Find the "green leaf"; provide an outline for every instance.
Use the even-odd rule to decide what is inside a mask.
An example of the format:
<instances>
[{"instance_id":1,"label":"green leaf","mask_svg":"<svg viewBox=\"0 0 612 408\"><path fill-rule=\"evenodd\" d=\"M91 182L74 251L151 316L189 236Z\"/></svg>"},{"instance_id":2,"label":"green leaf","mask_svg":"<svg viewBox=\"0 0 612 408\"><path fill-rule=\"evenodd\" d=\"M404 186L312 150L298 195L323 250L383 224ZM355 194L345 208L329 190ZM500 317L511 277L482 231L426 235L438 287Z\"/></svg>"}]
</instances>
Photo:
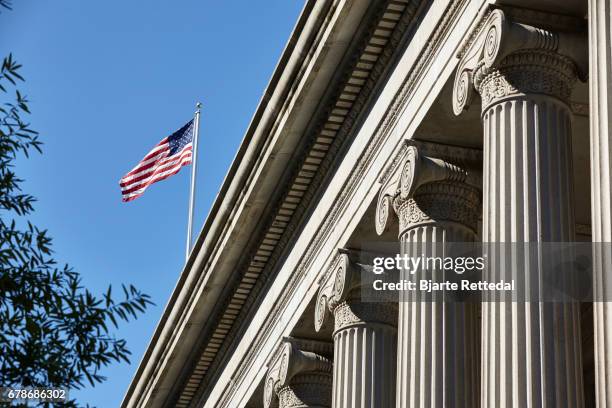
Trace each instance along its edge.
<instances>
[{"instance_id":1,"label":"green leaf","mask_svg":"<svg viewBox=\"0 0 612 408\"><path fill-rule=\"evenodd\" d=\"M4 210L0 218L0 377L3 383L46 387L51 385L77 389L88 383L92 385L106 380L99 371L113 362L128 362L130 353L124 339L116 338L114 332L119 326L119 321L128 321L141 315L151 303L149 296L142 293L132 285L122 285L123 293L115 299L111 286L99 296L82 285L80 275L68 265L59 266L53 256L52 238L47 231L36 226L29 218L34 209L35 198L22 190L23 180L18 177L20 168L16 163L17 159L28 158L31 151L42 152L38 133L32 129L26 119L30 113L27 99L16 84L24 80L20 73L21 67L10 54L3 59L0 71L0 89L5 100L0 101L0 210Z\"/></svg>"}]
</instances>

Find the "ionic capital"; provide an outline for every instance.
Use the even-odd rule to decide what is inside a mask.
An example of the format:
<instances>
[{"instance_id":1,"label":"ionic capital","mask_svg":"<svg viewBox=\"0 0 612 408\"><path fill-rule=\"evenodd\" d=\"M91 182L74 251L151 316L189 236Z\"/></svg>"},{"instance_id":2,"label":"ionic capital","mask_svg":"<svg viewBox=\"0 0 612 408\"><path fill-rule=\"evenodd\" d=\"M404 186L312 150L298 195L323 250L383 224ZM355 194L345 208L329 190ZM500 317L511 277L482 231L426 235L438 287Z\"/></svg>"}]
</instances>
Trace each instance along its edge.
<instances>
[{"instance_id":1,"label":"ionic capital","mask_svg":"<svg viewBox=\"0 0 612 408\"><path fill-rule=\"evenodd\" d=\"M334 316L334 332L336 333L347 328L359 326L366 326L371 328L383 326L395 330L397 326L398 312L398 307L396 303L382 302L373 302L343 301L335 307L333 314Z\"/></svg>"},{"instance_id":2,"label":"ionic capital","mask_svg":"<svg viewBox=\"0 0 612 408\"><path fill-rule=\"evenodd\" d=\"M337 306L348 298L350 293L358 288L360 280L360 272L357 265L350 259L347 251L340 249L338 252L325 276L318 293L315 309L315 328L317 332L321 330L329 315L332 314Z\"/></svg>"},{"instance_id":3,"label":"ionic capital","mask_svg":"<svg viewBox=\"0 0 612 408\"><path fill-rule=\"evenodd\" d=\"M453 111L457 115L470 106L475 90L481 95L483 110L491 104L509 97L528 94L542 94L552 96L567 102L576 79L586 80L588 69L588 49L585 35L547 30L527 24L511 21L502 10L496 9L489 14L483 25L479 27L474 40L468 48L459 64L456 74L453 91Z\"/></svg>"},{"instance_id":4,"label":"ionic capital","mask_svg":"<svg viewBox=\"0 0 612 408\"><path fill-rule=\"evenodd\" d=\"M443 221L451 221L466 225L475 230L480 208L480 194L478 189L480 185L480 168L481 156L480 151L428 143L407 142L406 148L400 153L400 159L393 162L383 178L376 209L376 231L381 236L388 228L390 216L394 213L400 218L400 233L410 227L422 223L433 223Z\"/></svg>"},{"instance_id":5,"label":"ionic capital","mask_svg":"<svg viewBox=\"0 0 612 408\"><path fill-rule=\"evenodd\" d=\"M331 406L332 364L330 358L333 353L333 346L329 343L291 338L286 338L282 342L274 356L267 372L264 391L264 408L282 408L312 406Z\"/></svg>"},{"instance_id":6,"label":"ionic capital","mask_svg":"<svg viewBox=\"0 0 612 408\"><path fill-rule=\"evenodd\" d=\"M349 250L340 249L323 279L317 297L315 309L315 330L319 332L330 317L334 318L334 330L337 331L352 325L377 323L396 326L397 305L384 303L362 303L360 299L361 277L363 273L371 273L371 266L369 261L362 263L357 259L357 255Z\"/></svg>"}]
</instances>

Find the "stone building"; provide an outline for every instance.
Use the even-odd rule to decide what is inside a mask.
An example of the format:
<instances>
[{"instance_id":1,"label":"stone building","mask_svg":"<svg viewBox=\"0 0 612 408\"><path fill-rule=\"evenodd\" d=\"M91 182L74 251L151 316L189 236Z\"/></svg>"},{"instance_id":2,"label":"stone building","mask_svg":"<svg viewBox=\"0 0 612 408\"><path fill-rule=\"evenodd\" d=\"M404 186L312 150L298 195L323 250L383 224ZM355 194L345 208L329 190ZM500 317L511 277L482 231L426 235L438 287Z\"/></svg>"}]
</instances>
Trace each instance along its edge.
<instances>
[{"instance_id":1,"label":"stone building","mask_svg":"<svg viewBox=\"0 0 612 408\"><path fill-rule=\"evenodd\" d=\"M447 241L532 242L612 241L611 173L612 57L612 0L308 0L305 5L211 211L124 400L123 407L441 407L612 407L612 310L609 302L558 305L535 302L456 304L417 302L367 303L359 298L361 264L352 255L365 242L396 242L403 253ZM607 284L612 258L605 253L595 258L593 273L596 290Z\"/></svg>"}]
</instances>

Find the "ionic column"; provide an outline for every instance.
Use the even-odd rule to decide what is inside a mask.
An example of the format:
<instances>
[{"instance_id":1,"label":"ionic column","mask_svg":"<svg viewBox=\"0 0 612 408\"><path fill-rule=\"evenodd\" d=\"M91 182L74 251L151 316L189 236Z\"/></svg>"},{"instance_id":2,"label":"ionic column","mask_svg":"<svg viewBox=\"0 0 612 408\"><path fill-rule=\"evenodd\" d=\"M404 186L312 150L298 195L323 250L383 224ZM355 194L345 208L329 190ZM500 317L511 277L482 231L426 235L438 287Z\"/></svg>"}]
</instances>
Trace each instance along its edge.
<instances>
[{"instance_id":1,"label":"ionic column","mask_svg":"<svg viewBox=\"0 0 612 408\"><path fill-rule=\"evenodd\" d=\"M377 209L377 230L381 235L386 228L389 214L394 211L399 217L399 235L402 255L410 257L449 257L447 243L474 242L477 237L477 225L481 207L480 190L466 181L479 182L481 155L478 151L431 144L418 143L419 147L408 146L396 170L392 169L380 193ZM397 407L475 408L479 406L478 377L479 363L479 343L478 304L451 300L443 295L426 298L414 292L402 292L399 310ZM421 277L441 281L458 277L444 275L443 271L435 271L436 276L411 276L403 269L402 280L418 281ZM476 167L477 171L467 171Z\"/></svg>"},{"instance_id":2,"label":"ionic column","mask_svg":"<svg viewBox=\"0 0 612 408\"><path fill-rule=\"evenodd\" d=\"M360 264L346 253L341 252L336 257L319 291L315 311L315 328L318 332L332 314L334 319L334 366L332 407L337 408L391 408L395 406L395 380L397 305L385 303L361 303L360 298Z\"/></svg>"},{"instance_id":3,"label":"ionic column","mask_svg":"<svg viewBox=\"0 0 612 408\"><path fill-rule=\"evenodd\" d=\"M610 130L612 118L612 4L610 0L589 0L589 57L590 114L591 182L591 194L592 242L597 243L609 243L604 245L595 244L594 271L595 282L594 323L596 394L597 407L612 407L612 303L602 301L608 300L612 286L612 255L609 250L612 240L612 142Z\"/></svg>"},{"instance_id":4,"label":"ionic column","mask_svg":"<svg viewBox=\"0 0 612 408\"><path fill-rule=\"evenodd\" d=\"M331 408L332 374L332 345L329 343L291 338L285 338L273 358L266 376L264 390L264 408Z\"/></svg>"},{"instance_id":5,"label":"ionic column","mask_svg":"<svg viewBox=\"0 0 612 408\"><path fill-rule=\"evenodd\" d=\"M584 60L578 52L587 45L580 36L556 33L509 21L501 10L495 10L489 16L481 32L461 63L456 78L453 98L455 113L459 114L468 106L474 89L480 94L482 101L482 116L484 140L483 242L490 243L574 241L574 210L573 206L570 92L576 79L584 74ZM584 406L580 334L580 312L578 303L543 303L532 297L528 302L507 301L484 302L482 307L483 353L481 406L486 407L580 407ZM537 293L543 275L537 260L509 265L510 249L498 246L499 254L490 253L488 278L492 279L508 272L517 280Z\"/></svg>"}]
</instances>

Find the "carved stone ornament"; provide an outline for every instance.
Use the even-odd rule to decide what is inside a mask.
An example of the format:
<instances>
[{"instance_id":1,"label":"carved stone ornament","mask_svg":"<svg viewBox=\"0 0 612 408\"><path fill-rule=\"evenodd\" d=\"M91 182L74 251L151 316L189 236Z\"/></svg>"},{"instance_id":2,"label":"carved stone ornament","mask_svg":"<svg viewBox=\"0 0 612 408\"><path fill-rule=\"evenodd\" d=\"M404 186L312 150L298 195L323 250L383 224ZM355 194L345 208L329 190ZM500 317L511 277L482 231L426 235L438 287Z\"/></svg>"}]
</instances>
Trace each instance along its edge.
<instances>
[{"instance_id":1,"label":"carved stone ornament","mask_svg":"<svg viewBox=\"0 0 612 408\"><path fill-rule=\"evenodd\" d=\"M343 250L339 250L339 252L333 261L325 277L317 296L317 300L315 308L315 328L317 332L321 330L328 317L342 301L346 300L349 294L353 289L357 289L359 284L359 271L355 270L356 267L349 258L349 254Z\"/></svg>"},{"instance_id":2,"label":"carved stone ornament","mask_svg":"<svg viewBox=\"0 0 612 408\"><path fill-rule=\"evenodd\" d=\"M376 211L376 231L381 236L388 228L390 214L395 213L399 216L400 226L400 233L406 229L422 223L432 223L444 221L458 222L475 230L480 212L480 181L481 151L427 143L408 142L407 148L399 152L403 159L393 161L392 166L383 179L383 185L379 194ZM439 156L435 157L422 153L422 151Z\"/></svg>"},{"instance_id":3,"label":"carved stone ornament","mask_svg":"<svg viewBox=\"0 0 612 408\"><path fill-rule=\"evenodd\" d=\"M352 327L365 325L371 327L384 325L394 329L397 327L398 311L398 307L396 303L378 302L362 302L354 301L352 302L344 301L337 305L333 312L334 316L334 332L337 333L342 330Z\"/></svg>"},{"instance_id":4,"label":"carved stone ornament","mask_svg":"<svg viewBox=\"0 0 612 408\"><path fill-rule=\"evenodd\" d=\"M332 369L333 367L330 358L333 353L333 346L329 343L287 338L284 339L272 360L266 376L263 396L265 408L278 407L282 408L314 406L331 406Z\"/></svg>"},{"instance_id":5,"label":"carved stone ornament","mask_svg":"<svg viewBox=\"0 0 612 408\"><path fill-rule=\"evenodd\" d=\"M360 293L361 275L363 271L371 272L371 265L361 264L357 258L357 254L345 249L340 249L323 280L317 298L315 309L315 331L320 331L329 318L333 316L334 320L334 329L337 331L352 325L368 323L381 323L395 326L397 318L397 305L384 303L362 303L359 298Z\"/></svg>"},{"instance_id":6,"label":"carved stone ornament","mask_svg":"<svg viewBox=\"0 0 612 408\"><path fill-rule=\"evenodd\" d=\"M473 41L464 53L457 70L453 91L453 111L457 115L470 106L476 90L481 96L483 111L491 105L504 99L527 94L541 94L555 97L568 103L571 90L576 77L585 82L588 70L588 50L585 34L550 31L529 25L511 21L502 10L497 9L491 12Z\"/></svg>"}]
</instances>

